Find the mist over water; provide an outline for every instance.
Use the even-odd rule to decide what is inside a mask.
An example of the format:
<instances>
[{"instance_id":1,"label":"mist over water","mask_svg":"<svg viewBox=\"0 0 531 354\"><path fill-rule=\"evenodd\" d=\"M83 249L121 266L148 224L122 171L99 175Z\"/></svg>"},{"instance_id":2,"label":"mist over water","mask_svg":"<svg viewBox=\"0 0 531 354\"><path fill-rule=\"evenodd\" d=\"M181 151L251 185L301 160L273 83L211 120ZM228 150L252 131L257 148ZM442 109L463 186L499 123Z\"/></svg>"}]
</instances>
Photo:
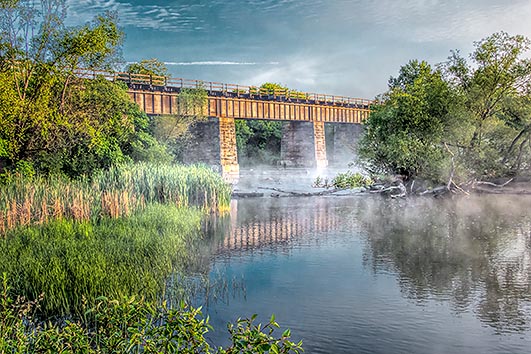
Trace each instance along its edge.
<instances>
[{"instance_id":1,"label":"mist over water","mask_svg":"<svg viewBox=\"0 0 531 354\"><path fill-rule=\"evenodd\" d=\"M210 276L241 280L244 291L238 292L222 301L210 302L206 309L217 332L213 332L211 340L217 343L227 340L222 330L228 321L258 313L260 322L266 321L273 312L282 326L291 328L295 340L302 339L307 353L529 353L531 341L531 201L528 197L506 196L479 196L451 199L418 198L397 200L360 196L360 197L252 199L234 201L230 220L212 232L210 247L213 253Z\"/></svg>"}]
</instances>

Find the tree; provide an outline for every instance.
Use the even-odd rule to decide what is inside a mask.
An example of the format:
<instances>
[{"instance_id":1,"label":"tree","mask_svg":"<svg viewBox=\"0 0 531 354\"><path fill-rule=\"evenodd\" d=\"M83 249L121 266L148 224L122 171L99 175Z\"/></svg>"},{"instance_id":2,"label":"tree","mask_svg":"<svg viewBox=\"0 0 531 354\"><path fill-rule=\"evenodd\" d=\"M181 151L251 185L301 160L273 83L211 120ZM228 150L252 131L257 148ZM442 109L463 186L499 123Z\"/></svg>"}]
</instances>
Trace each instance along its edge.
<instances>
[{"instance_id":1,"label":"tree","mask_svg":"<svg viewBox=\"0 0 531 354\"><path fill-rule=\"evenodd\" d=\"M377 103L373 107L373 111L365 123L365 134L360 143L360 156L369 170L376 173L389 173L403 175L407 178L412 178L420 175L437 180L440 176L441 166L445 164L447 157L444 149L443 138L448 129L449 103L452 97L450 89L443 79L440 71L432 69L428 63L414 60L401 68L398 77L389 79L389 91L378 98Z\"/></svg>"},{"instance_id":2,"label":"tree","mask_svg":"<svg viewBox=\"0 0 531 354\"><path fill-rule=\"evenodd\" d=\"M0 167L13 169L19 166L32 166L46 173L65 173L71 176L87 173L134 157L163 156L164 152L154 139L148 137L147 116L132 103L126 92L126 87L106 80L102 77L92 80L85 79L79 73L79 69L111 69L118 64L123 34L119 31L113 14L98 16L91 22L83 26L72 28L64 26L65 2L58 0L24 1L5 0L0 3L0 63L0 122Z\"/></svg>"},{"instance_id":3,"label":"tree","mask_svg":"<svg viewBox=\"0 0 531 354\"><path fill-rule=\"evenodd\" d=\"M252 120L236 120L236 133L237 145L240 161L243 165L260 163L269 164L275 164L280 158L280 150L282 134L282 122L278 121ZM292 92L286 87L277 83L264 83L257 89L261 92Z\"/></svg>"},{"instance_id":4,"label":"tree","mask_svg":"<svg viewBox=\"0 0 531 354\"><path fill-rule=\"evenodd\" d=\"M136 63L132 63L127 66L125 70L129 73L134 75L135 82L141 82L155 85L159 85L164 86L169 75L167 67L164 62L159 61L158 59L153 58L151 59L144 59Z\"/></svg>"},{"instance_id":5,"label":"tree","mask_svg":"<svg viewBox=\"0 0 531 354\"><path fill-rule=\"evenodd\" d=\"M126 72L134 74L152 75L157 76L161 76L168 77L168 70L166 64L162 62L155 58L151 59L144 59L139 62L135 63L130 63L126 68Z\"/></svg>"},{"instance_id":6,"label":"tree","mask_svg":"<svg viewBox=\"0 0 531 354\"><path fill-rule=\"evenodd\" d=\"M529 167L529 163L523 164L524 155L529 162L529 146L525 146L529 138L529 96L531 92L531 60L523 56L529 51L531 42L523 36L511 36L504 32L499 32L475 43L475 51L470 55L471 63L462 58L458 52L453 52L448 61L443 67L446 74L446 79L461 96L460 105L463 121L471 127L471 135L459 144L455 152L461 155L463 162L467 164L473 175L480 176L494 176L507 173L517 173L523 166ZM515 155L517 145L520 151Z\"/></svg>"},{"instance_id":7,"label":"tree","mask_svg":"<svg viewBox=\"0 0 531 354\"><path fill-rule=\"evenodd\" d=\"M512 36L500 31L476 43L469 62L457 52L453 52L448 60L433 71L426 62L413 61L401 68L399 77L390 79L388 91L380 97L365 125L366 134L360 145L360 155L365 165L374 172L399 173L409 178L418 176L440 182L456 180L463 182L472 180L518 174L531 168L531 59L524 57L530 48L531 41L522 36Z\"/></svg>"}]
</instances>

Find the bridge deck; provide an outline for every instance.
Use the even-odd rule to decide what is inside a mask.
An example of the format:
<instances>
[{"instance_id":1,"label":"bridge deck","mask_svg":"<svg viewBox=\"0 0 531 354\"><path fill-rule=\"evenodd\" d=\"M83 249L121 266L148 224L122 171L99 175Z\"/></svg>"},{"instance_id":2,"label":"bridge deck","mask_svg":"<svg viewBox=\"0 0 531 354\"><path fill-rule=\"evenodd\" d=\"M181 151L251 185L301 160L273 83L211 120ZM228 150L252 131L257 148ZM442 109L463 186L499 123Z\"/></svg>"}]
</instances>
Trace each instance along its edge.
<instances>
[{"instance_id":1,"label":"bridge deck","mask_svg":"<svg viewBox=\"0 0 531 354\"><path fill-rule=\"evenodd\" d=\"M252 86L246 86L158 76L117 72L78 70L77 75L82 78L94 78L101 75L108 80L124 82L128 85L131 98L148 114L156 115L165 114L180 114L178 103L176 98L183 89L200 88L205 89L208 95L208 107L205 112L211 116L250 119L297 120L348 123L360 123L369 115L371 100L341 96L307 93L285 89L268 89Z\"/></svg>"}]
</instances>

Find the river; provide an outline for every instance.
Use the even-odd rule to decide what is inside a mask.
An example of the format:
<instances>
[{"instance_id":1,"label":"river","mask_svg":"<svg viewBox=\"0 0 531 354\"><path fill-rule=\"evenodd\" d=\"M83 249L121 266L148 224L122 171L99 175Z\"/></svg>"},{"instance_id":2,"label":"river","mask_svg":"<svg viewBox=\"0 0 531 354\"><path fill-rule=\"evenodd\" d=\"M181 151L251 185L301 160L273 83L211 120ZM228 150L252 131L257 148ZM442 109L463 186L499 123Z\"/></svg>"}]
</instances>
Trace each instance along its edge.
<instances>
[{"instance_id":1,"label":"river","mask_svg":"<svg viewBox=\"0 0 531 354\"><path fill-rule=\"evenodd\" d=\"M266 322L273 313L283 328L291 328L294 341L301 339L306 353L531 353L531 198L512 196L477 196L448 199L416 198L405 200L393 200L364 195L351 197L259 198L233 201L230 219L210 232L210 277L212 282L224 281L231 290L224 297L209 301L204 310L216 330L210 334L210 340L218 344L227 344L226 323L257 313L259 321Z\"/></svg>"}]
</instances>

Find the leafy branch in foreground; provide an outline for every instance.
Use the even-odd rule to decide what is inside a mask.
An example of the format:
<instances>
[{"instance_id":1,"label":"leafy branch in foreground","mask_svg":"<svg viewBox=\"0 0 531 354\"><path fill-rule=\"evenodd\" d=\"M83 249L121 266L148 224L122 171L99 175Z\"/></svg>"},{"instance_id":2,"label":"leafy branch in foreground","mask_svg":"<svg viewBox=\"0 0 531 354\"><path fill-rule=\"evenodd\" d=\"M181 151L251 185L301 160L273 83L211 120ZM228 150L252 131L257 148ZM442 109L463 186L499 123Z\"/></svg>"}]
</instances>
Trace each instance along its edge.
<instances>
[{"instance_id":1,"label":"leafy branch in foreground","mask_svg":"<svg viewBox=\"0 0 531 354\"><path fill-rule=\"evenodd\" d=\"M284 331L279 338L273 334L279 326L274 317L264 326L253 324L256 314L250 319L238 320L236 326L229 324L229 331L233 344L227 348L212 349L205 336L211 328L208 317L204 318L200 308L190 307L182 302L178 308L171 309L164 303L160 306L132 297L117 301L100 296L96 305L86 311L84 316L76 320L67 320L59 324L50 322L42 323L37 322L33 315L39 305L39 301L29 302L22 298L13 299L6 275L4 273L0 296L0 353L50 352L63 353L200 353L208 354L213 353L225 354L242 353L302 353L302 342L295 343L290 341L291 334L289 330Z\"/></svg>"}]
</instances>

